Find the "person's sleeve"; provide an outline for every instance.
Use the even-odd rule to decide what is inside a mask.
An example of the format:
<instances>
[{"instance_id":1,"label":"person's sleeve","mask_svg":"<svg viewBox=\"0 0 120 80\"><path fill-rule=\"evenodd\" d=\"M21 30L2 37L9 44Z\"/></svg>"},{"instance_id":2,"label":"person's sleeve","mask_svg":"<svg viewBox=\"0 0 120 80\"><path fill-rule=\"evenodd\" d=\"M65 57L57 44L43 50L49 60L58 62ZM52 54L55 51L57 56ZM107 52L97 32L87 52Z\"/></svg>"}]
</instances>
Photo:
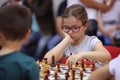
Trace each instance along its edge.
<instances>
[{"instance_id":1,"label":"person's sleeve","mask_svg":"<svg viewBox=\"0 0 120 80\"><path fill-rule=\"evenodd\" d=\"M90 45L92 46L89 46L93 49L95 48L93 47L97 44L95 43L101 42L96 36L92 36L89 41L90 41Z\"/></svg>"},{"instance_id":2,"label":"person's sleeve","mask_svg":"<svg viewBox=\"0 0 120 80\"><path fill-rule=\"evenodd\" d=\"M28 72L27 70L28 75L27 75L29 80L39 80L40 78L39 72L39 68L35 61L33 61L35 60L31 61L31 65L28 66L29 68Z\"/></svg>"},{"instance_id":3,"label":"person's sleeve","mask_svg":"<svg viewBox=\"0 0 120 80\"><path fill-rule=\"evenodd\" d=\"M109 73L110 71L111 75L115 75L115 70L117 67L118 62L119 64L119 60L120 56L117 57L109 62Z\"/></svg>"}]
</instances>

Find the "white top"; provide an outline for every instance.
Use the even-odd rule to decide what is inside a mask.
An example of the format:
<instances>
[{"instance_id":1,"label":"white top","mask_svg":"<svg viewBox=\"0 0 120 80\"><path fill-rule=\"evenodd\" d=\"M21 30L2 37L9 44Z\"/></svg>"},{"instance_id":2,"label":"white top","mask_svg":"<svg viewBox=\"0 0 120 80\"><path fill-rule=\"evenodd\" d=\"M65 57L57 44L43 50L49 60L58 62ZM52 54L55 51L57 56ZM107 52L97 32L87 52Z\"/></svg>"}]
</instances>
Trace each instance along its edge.
<instances>
[{"instance_id":1,"label":"white top","mask_svg":"<svg viewBox=\"0 0 120 80\"><path fill-rule=\"evenodd\" d=\"M120 8L119 10L120 6L120 0L116 0L112 8L107 12L102 14L103 16L103 21L109 22L110 21L115 20L116 22L120 22Z\"/></svg>"},{"instance_id":2,"label":"white top","mask_svg":"<svg viewBox=\"0 0 120 80\"><path fill-rule=\"evenodd\" d=\"M120 8L119 10L120 6L120 0L116 0L112 8L113 9L111 9L107 12L106 13L102 13L102 18L104 26L104 27L107 31L109 28L116 27L116 24L117 26L120 22ZM120 39L120 30L117 30L111 33L112 35L113 36ZM99 35L102 35L102 32L100 31L99 30L97 34ZM113 22L113 24L110 24L106 22Z\"/></svg>"},{"instance_id":3,"label":"white top","mask_svg":"<svg viewBox=\"0 0 120 80\"><path fill-rule=\"evenodd\" d=\"M79 0L67 0L67 7L71 6L72 5L79 4L85 7L86 10L88 15L88 19L93 19L97 20L97 10L93 8L90 8L86 6ZM104 1L102 0L94 0L101 3Z\"/></svg>"},{"instance_id":4,"label":"white top","mask_svg":"<svg viewBox=\"0 0 120 80\"><path fill-rule=\"evenodd\" d=\"M79 45L75 46L72 46L71 44L66 47L63 54L66 56L68 56L72 53L73 54L75 54L79 52L84 52L93 51L94 49L95 44L98 42L100 42L100 40L95 36L87 36L87 34L85 38Z\"/></svg>"},{"instance_id":5,"label":"white top","mask_svg":"<svg viewBox=\"0 0 120 80\"><path fill-rule=\"evenodd\" d=\"M120 68L119 70L120 66L120 54L118 57L110 61L109 66L109 70L112 75L115 76L115 80L120 80Z\"/></svg>"}]
</instances>

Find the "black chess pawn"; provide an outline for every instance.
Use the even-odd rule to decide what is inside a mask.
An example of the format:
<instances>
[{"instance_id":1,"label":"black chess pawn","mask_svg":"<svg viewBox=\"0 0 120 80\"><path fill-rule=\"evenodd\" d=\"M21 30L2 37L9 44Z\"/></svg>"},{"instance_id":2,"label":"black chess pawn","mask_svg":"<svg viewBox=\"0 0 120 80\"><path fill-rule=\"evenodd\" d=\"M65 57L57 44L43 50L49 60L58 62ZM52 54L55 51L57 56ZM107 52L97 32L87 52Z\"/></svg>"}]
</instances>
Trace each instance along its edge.
<instances>
[{"instance_id":1,"label":"black chess pawn","mask_svg":"<svg viewBox=\"0 0 120 80\"><path fill-rule=\"evenodd\" d=\"M83 71L80 71L80 80L83 80Z\"/></svg>"},{"instance_id":2,"label":"black chess pawn","mask_svg":"<svg viewBox=\"0 0 120 80\"><path fill-rule=\"evenodd\" d=\"M55 63L55 56L53 54L52 58L52 62L51 67L55 67L56 66Z\"/></svg>"},{"instance_id":3,"label":"black chess pawn","mask_svg":"<svg viewBox=\"0 0 120 80\"><path fill-rule=\"evenodd\" d=\"M50 80L48 78L50 74L50 71L48 70L44 73L46 73L45 79L43 80Z\"/></svg>"},{"instance_id":4,"label":"black chess pawn","mask_svg":"<svg viewBox=\"0 0 120 80\"><path fill-rule=\"evenodd\" d=\"M57 66L58 72L61 72L60 67L60 63L57 63Z\"/></svg>"},{"instance_id":5,"label":"black chess pawn","mask_svg":"<svg viewBox=\"0 0 120 80\"><path fill-rule=\"evenodd\" d=\"M44 58L44 61L46 65L47 63L47 58Z\"/></svg>"},{"instance_id":6,"label":"black chess pawn","mask_svg":"<svg viewBox=\"0 0 120 80\"><path fill-rule=\"evenodd\" d=\"M75 80L75 71L76 70L72 69L72 80Z\"/></svg>"},{"instance_id":7,"label":"black chess pawn","mask_svg":"<svg viewBox=\"0 0 120 80\"><path fill-rule=\"evenodd\" d=\"M65 75L65 80L69 80L69 72L66 72Z\"/></svg>"},{"instance_id":8,"label":"black chess pawn","mask_svg":"<svg viewBox=\"0 0 120 80\"><path fill-rule=\"evenodd\" d=\"M85 69L85 64L84 60L85 59L81 60L81 64L83 71L87 71Z\"/></svg>"},{"instance_id":9,"label":"black chess pawn","mask_svg":"<svg viewBox=\"0 0 120 80\"><path fill-rule=\"evenodd\" d=\"M55 71L55 80L58 80L58 77L57 79L58 75Z\"/></svg>"},{"instance_id":10,"label":"black chess pawn","mask_svg":"<svg viewBox=\"0 0 120 80\"><path fill-rule=\"evenodd\" d=\"M44 79L45 80L50 80L48 78L48 74L47 74Z\"/></svg>"},{"instance_id":11,"label":"black chess pawn","mask_svg":"<svg viewBox=\"0 0 120 80\"><path fill-rule=\"evenodd\" d=\"M92 68L91 71L94 71L95 69L95 62L93 61L90 63L92 64Z\"/></svg>"}]
</instances>

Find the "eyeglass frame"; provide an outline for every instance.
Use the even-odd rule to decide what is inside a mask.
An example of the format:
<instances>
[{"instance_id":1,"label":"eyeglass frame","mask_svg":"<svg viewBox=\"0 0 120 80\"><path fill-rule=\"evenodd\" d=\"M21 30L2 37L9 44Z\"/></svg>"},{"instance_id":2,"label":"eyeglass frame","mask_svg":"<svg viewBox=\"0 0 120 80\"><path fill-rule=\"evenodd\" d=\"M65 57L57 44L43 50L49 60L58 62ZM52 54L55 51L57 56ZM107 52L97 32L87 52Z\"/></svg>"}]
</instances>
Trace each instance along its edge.
<instances>
[{"instance_id":1,"label":"eyeglass frame","mask_svg":"<svg viewBox=\"0 0 120 80\"><path fill-rule=\"evenodd\" d=\"M80 26L74 25L70 27L68 25L64 25L65 26L67 26L68 30L69 31L64 31L63 29L63 24L62 26L62 27L61 27L64 32L68 33L70 30L74 33L76 33L80 31L80 29L83 25L83 24ZM76 27L72 27L74 26L78 26L75 28L79 28L79 30L77 31L72 30Z\"/></svg>"}]
</instances>

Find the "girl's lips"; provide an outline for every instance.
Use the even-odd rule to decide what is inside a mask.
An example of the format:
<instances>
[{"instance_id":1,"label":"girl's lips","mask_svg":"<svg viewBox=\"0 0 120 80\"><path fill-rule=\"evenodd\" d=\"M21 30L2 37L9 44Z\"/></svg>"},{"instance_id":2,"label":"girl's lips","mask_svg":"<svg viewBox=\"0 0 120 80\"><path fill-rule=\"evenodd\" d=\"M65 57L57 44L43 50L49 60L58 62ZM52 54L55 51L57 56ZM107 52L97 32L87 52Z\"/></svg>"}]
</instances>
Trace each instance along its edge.
<instances>
[{"instance_id":1,"label":"girl's lips","mask_svg":"<svg viewBox=\"0 0 120 80\"><path fill-rule=\"evenodd\" d=\"M74 36L71 36L71 38L74 38Z\"/></svg>"},{"instance_id":2,"label":"girl's lips","mask_svg":"<svg viewBox=\"0 0 120 80\"><path fill-rule=\"evenodd\" d=\"M74 36L71 37L74 41L75 37Z\"/></svg>"}]
</instances>

